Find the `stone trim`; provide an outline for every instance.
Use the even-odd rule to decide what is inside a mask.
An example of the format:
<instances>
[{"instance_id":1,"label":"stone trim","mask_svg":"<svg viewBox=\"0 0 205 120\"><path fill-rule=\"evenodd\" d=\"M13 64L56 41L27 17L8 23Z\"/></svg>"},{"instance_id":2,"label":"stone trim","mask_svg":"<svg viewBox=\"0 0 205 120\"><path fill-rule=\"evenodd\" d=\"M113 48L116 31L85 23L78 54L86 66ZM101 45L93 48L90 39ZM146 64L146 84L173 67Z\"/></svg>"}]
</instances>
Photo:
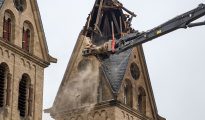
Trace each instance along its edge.
<instances>
[{"instance_id":1,"label":"stone trim","mask_svg":"<svg viewBox=\"0 0 205 120\"><path fill-rule=\"evenodd\" d=\"M33 55L30 53L26 52L21 48L13 44L10 44L3 41L3 38L0 37L0 45L1 45L15 53L16 53L33 62L39 65L44 68L48 67L50 64L49 62L43 60L38 57Z\"/></svg>"},{"instance_id":2,"label":"stone trim","mask_svg":"<svg viewBox=\"0 0 205 120\"><path fill-rule=\"evenodd\" d=\"M106 101L101 103L96 104L92 111L90 112L95 111L102 109L116 107L121 109L137 117L138 118L140 118L142 120L154 120L140 113L136 110L128 107L123 104L119 101L113 100L108 100L110 101ZM52 117L55 118L61 118L63 116L70 115L74 113L77 114L82 114L86 109L86 107L81 107L83 108L79 108L67 111L58 111L58 113L54 113L52 112L52 108L48 111L46 112L50 112Z\"/></svg>"}]
</instances>

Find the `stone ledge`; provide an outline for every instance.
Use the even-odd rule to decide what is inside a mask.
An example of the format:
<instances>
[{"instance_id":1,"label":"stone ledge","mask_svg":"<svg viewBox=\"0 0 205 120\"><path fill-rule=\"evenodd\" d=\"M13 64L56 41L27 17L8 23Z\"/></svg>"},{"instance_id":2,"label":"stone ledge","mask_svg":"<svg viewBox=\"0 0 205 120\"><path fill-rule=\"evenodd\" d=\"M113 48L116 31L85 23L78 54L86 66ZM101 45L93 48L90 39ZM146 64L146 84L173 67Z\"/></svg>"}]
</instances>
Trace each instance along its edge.
<instances>
[{"instance_id":1,"label":"stone ledge","mask_svg":"<svg viewBox=\"0 0 205 120\"><path fill-rule=\"evenodd\" d=\"M13 52L18 54L22 56L23 57L24 57L33 62L45 68L49 66L51 64L48 62L43 60L38 57L33 55L30 53L28 53L22 50L23 49L15 45L6 43L6 41L5 43L1 37L0 38L0 45L1 45L6 48L12 51Z\"/></svg>"}]
</instances>

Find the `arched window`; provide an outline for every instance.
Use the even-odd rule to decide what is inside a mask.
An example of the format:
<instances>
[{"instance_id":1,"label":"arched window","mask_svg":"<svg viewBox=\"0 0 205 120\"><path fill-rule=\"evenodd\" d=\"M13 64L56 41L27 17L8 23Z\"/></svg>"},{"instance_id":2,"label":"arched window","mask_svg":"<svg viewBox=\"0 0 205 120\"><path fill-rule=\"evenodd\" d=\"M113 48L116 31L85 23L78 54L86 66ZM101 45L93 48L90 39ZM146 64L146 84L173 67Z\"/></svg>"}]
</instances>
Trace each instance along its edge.
<instances>
[{"instance_id":1,"label":"arched window","mask_svg":"<svg viewBox=\"0 0 205 120\"><path fill-rule=\"evenodd\" d=\"M30 47L29 49L30 45L29 47L30 44L30 41L31 33L29 29L26 29L26 31L23 27L23 34L22 47L25 51L29 52Z\"/></svg>"},{"instance_id":2,"label":"arched window","mask_svg":"<svg viewBox=\"0 0 205 120\"><path fill-rule=\"evenodd\" d=\"M4 15L3 24L3 40L7 42L11 42L13 38L14 28L14 23L15 19L14 21L14 16L12 12L10 10L6 10Z\"/></svg>"},{"instance_id":3,"label":"arched window","mask_svg":"<svg viewBox=\"0 0 205 120\"><path fill-rule=\"evenodd\" d=\"M128 80L127 79L124 85L124 104L130 107L132 107L132 85L130 81Z\"/></svg>"},{"instance_id":4,"label":"arched window","mask_svg":"<svg viewBox=\"0 0 205 120\"><path fill-rule=\"evenodd\" d=\"M146 94L144 88L140 87L139 86L138 93L138 103L137 107L139 111L140 112L144 114L146 114Z\"/></svg>"},{"instance_id":5,"label":"arched window","mask_svg":"<svg viewBox=\"0 0 205 120\"><path fill-rule=\"evenodd\" d=\"M24 118L27 116L32 116L32 111L33 95L33 87L30 83L31 80L30 79L29 75L25 74L23 74L19 84L19 91L18 104L18 108L20 112L20 116Z\"/></svg>"},{"instance_id":6,"label":"arched window","mask_svg":"<svg viewBox=\"0 0 205 120\"><path fill-rule=\"evenodd\" d=\"M0 66L0 108L7 106L11 105L10 104L10 99L11 83L11 74L9 72L9 68L7 64L5 63L1 63Z\"/></svg>"},{"instance_id":7,"label":"arched window","mask_svg":"<svg viewBox=\"0 0 205 120\"><path fill-rule=\"evenodd\" d=\"M11 40L11 19L10 18L6 19L4 16L3 27L3 38L6 42L10 42Z\"/></svg>"},{"instance_id":8,"label":"arched window","mask_svg":"<svg viewBox=\"0 0 205 120\"><path fill-rule=\"evenodd\" d=\"M32 52L32 41L33 31L31 23L27 22L24 22L24 24L22 34L22 49L26 51L27 52Z\"/></svg>"}]
</instances>

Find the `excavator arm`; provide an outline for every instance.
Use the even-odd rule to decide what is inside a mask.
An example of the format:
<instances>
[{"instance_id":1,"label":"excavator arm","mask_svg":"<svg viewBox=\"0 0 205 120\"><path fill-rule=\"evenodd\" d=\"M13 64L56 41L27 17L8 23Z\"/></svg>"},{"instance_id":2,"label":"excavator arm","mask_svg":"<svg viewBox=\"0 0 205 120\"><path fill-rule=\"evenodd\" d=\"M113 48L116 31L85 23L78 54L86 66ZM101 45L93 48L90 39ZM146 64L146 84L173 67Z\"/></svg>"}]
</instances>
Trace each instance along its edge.
<instances>
[{"instance_id":1,"label":"excavator arm","mask_svg":"<svg viewBox=\"0 0 205 120\"><path fill-rule=\"evenodd\" d=\"M83 56L93 55L104 54L113 54L120 53L129 49L133 48L133 47L144 43L152 40L161 36L182 28L189 28L198 26L205 25L205 21L203 22L191 23L194 21L204 16L205 16L205 4L200 4L198 7L192 10L178 16L156 27L152 29L145 32L140 33L138 32L134 32L126 35L117 40L110 40L102 45L103 46L98 46L95 48L85 48L83 51ZM113 46L113 41L116 41L114 48Z\"/></svg>"}]
</instances>

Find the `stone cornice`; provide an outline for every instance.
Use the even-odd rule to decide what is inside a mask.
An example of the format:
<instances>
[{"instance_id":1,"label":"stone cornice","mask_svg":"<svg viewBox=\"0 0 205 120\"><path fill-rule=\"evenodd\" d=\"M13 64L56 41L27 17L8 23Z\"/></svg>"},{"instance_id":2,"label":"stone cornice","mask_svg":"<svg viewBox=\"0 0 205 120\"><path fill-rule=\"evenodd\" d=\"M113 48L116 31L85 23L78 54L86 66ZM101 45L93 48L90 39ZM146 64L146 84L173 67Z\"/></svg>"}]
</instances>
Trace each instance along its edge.
<instances>
[{"instance_id":1,"label":"stone cornice","mask_svg":"<svg viewBox=\"0 0 205 120\"><path fill-rule=\"evenodd\" d=\"M2 38L0 36L0 45L8 49L17 54L18 54L23 57L33 62L38 65L39 65L44 68L48 67L50 64L49 62L45 61L38 57L30 53L26 52L21 48L20 47L13 44L11 44L4 42Z\"/></svg>"},{"instance_id":2,"label":"stone cornice","mask_svg":"<svg viewBox=\"0 0 205 120\"><path fill-rule=\"evenodd\" d=\"M108 100L110 101L106 101L96 104L94 107L91 111L91 113L93 109L94 111L96 110L96 111L100 109L104 109L112 107L117 107L141 119L142 120L154 120L150 118L145 115L140 113L136 110L126 106L119 101L113 100ZM54 117L57 118L55 117L59 118L57 117L61 118L62 116L74 114L84 113L82 112L86 111L86 107L81 107L83 108L79 108L65 111L52 111L52 108L47 111L48 114L49 112L54 119Z\"/></svg>"},{"instance_id":3,"label":"stone cornice","mask_svg":"<svg viewBox=\"0 0 205 120\"><path fill-rule=\"evenodd\" d=\"M146 115L142 114L138 111L123 104L119 101L113 100L111 101L109 101L109 103L111 106L115 106L135 116L136 116L142 120L152 120L152 119L147 117Z\"/></svg>"}]
</instances>

